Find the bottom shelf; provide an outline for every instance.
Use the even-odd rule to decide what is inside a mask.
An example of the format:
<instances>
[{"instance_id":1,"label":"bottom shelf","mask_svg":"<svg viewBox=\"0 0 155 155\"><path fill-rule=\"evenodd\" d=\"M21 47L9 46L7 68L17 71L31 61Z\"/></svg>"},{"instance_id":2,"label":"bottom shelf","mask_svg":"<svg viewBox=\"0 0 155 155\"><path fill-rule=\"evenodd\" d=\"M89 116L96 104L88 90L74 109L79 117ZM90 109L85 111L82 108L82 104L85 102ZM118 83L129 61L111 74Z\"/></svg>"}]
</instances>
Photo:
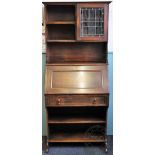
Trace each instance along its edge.
<instances>
[{"instance_id":1,"label":"bottom shelf","mask_svg":"<svg viewBox=\"0 0 155 155\"><path fill-rule=\"evenodd\" d=\"M103 142L105 141L105 137L101 135L89 136L84 135L84 133L76 133L72 134L74 133L71 134L67 133L69 134L59 133L54 133L53 135L55 136L50 136L48 140L48 142Z\"/></svg>"},{"instance_id":2,"label":"bottom shelf","mask_svg":"<svg viewBox=\"0 0 155 155\"><path fill-rule=\"evenodd\" d=\"M55 142L53 143L62 142L105 142L106 126L105 124L94 124L96 125L88 124L69 124L57 124L53 125L49 125L48 127L49 129L48 136L49 134L48 141L49 142Z\"/></svg>"}]
</instances>

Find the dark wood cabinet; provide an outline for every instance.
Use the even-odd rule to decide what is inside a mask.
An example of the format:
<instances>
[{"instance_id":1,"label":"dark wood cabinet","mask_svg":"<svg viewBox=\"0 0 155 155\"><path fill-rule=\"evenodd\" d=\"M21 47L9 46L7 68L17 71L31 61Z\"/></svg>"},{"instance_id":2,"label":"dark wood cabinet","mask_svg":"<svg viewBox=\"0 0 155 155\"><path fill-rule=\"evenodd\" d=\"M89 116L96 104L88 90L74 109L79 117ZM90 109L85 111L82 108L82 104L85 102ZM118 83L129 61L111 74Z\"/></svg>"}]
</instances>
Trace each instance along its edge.
<instances>
[{"instance_id":1,"label":"dark wood cabinet","mask_svg":"<svg viewBox=\"0 0 155 155\"><path fill-rule=\"evenodd\" d=\"M46 61L45 84L45 102L47 114L47 133L48 139L47 144L50 143L91 142L101 143L105 144L105 148L107 152L107 141L106 137L107 123L107 115L109 103L108 76L107 46L108 42L108 12L109 2L92 2L79 3L77 2L73 3L69 2L63 3L57 2L44 2L44 10L46 45ZM97 132L90 136L90 133L93 126L101 128L102 132Z\"/></svg>"}]
</instances>

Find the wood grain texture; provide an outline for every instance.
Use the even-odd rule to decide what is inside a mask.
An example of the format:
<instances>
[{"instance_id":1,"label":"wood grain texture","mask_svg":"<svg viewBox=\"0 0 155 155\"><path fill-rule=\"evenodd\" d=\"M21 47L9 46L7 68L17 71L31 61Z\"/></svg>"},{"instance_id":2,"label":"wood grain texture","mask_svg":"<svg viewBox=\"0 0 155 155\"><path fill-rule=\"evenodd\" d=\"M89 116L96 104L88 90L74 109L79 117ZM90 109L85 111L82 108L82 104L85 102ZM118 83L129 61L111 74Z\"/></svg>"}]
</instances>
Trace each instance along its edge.
<instances>
[{"instance_id":1,"label":"wood grain texture","mask_svg":"<svg viewBox=\"0 0 155 155\"><path fill-rule=\"evenodd\" d=\"M66 143L75 142L105 142L105 138L107 125L107 115L109 103L108 78L107 50L108 32L108 6L109 2L102 3L100 2L93 2L89 3L83 2L70 2L66 3L62 2L61 3L53 2L42 2L45 6L45 19L46 60L45 89L46 118L48 142L57 143L62 142ZM80 37L80 7L100 8L104 8L104 36L100 37L95 36L91 37ZM104 129L103 133L96 133L95 139L86 135L87 130L96 124L102 126Z\"/></svg>"},{"instance_id":2,"label":"wood grain texture","mask_svg":"<svg viewBox=\"0 0 155 155\"><path fill-rule=\"evenodd\" d=\"M69 117L62 117L58 118L60 117L49 119L48 122L50 124L86 124L86 123L90 124L105 123L107 122L105 121L100 118L96 118L92 116L93 117L79 117L75 118Z\"/></svg>"},{"instance_id":3,"label":"wood grain texture","mask_svg":"<svg viewBox=\"0 0 155 155\"><path fill-rule=\"evenodd\" d=\"M74 127L71 123L70 125L53 126L53 128L50 124L50 132L51 130L50 135L48 141L51 142L104 142L105 138L103 134L102 136L102 133L98 132L93 132L93 136L89 134L87 134L87 131L93 126L87 125L83 126L79 125L74 125ZM104 128L104 125L101 126Z\"/></svg>"},{"instance_id":4,"label":"wood grain texture","mask_svg":"<svg viewBox=\"0 0 155 155\"><path fill-rule=\"evenodd\" d=\"M49 116L48 119L48 123L53 125L56 124L93 124L99 124L106 123L106 115L107 107L103 108L97 107L77 107L75 108L71 106L72 107L51 107L53 108L48 107Z\"/></svg>"},{"instance_id":5,"label":"wood grain texture","mask_svg":"<svg viewBox=\"0 0 155 155\"><path fill-rule=\"evenodd\" d=\"M55 134L55 137L49 137L48 142L60 143L64 142L66 143L83 142L81 143L86 142L103 142L106 140L103 138L99 138L95 139L88 137L83 137L83 135L81 134L76 134L78 133L73 134L69 134L64 136L61 136L60 132L59 134Z\"/></svg>"},{"instance_id":6,"label":"wood grain texture","mask_svg":"<svg viewBox=\"0 0 155 155\"><path fill-rule=\"evenodd\" d=\"M62 66L58 65L52 66L46 66L46 71L45 82L46 80L45 87L45 94L93 94L93 93L97 94L101 94L108 93L108 77L107 66L103 64L103 65L94 66L92 65L90 66L86 64L82 66L81 65L77 66L79 65L74 66L74 64L71 64L67 66L62 65Z\"/></svg>"},{"instance_id":7,"label":"wood grain texture","mask_svg":"<svg viewBox=\"0 0 155 155\"><path fill-rule=\"evenodd\" d=\"M75 6L73 5L48 5L47 8L47 13L48 15L47 22L60 21L75 21Z\"/></svg>"},{"instance_id":8,"label":"wood grain texture","mask_svg":"<svg viewBox=\"0 0 155 155\"><path fill-rule=\"evenodd\" d=\"M47 45L48 51L48 56L47 63L58 63L63 62L61 63L68 62L87 62L106 63L106 55L107 47L105 43L97 42L99 43L89 42L74 42L74 39L72 43L67 41L63 42L58 42L48 43L48 47Z\"/></svg>"},{"instance_id":9,"label":"wood grain texture","mask_svg":"<svg viewBox=\"0 0 155 155\"><path fill-rule=\"evenodd\" d=\"M82 106L82 107L86 106L86 107L90 106L97 107L95 106L100 106L104 107L108 106L109 101L109 97L108 93L107 95L99 95L95 94L89 95L63 95L57 94L59 95L47 95L45 96L46 100L45 103L47 107L66 107L64 106L70 107L68 106L74 107L78 107ZM59 99L59 103L58 101Z\"/></svg>"},{"instance_id":10,"label":"wood grain texture","mask_svg":"<svg viewBox=\"0 0 155 155\"><path fill-rule=\"evenodd\" d=\"M51 25L47 25L48 33L47 40L60 40L58 39L63 40L74 40L75 38L75 26L73 25L64 24L66 25L60 24L55 24Z\"/></svg>"},{"instance_id":11,"label":"wood grain texture","mask_svg":"<svg viewBox=\"0 0 155 155\"><path fill-rule=\"evenodd\" d=\"M47 25L50 24L58 24L56 25L61 24L75 24L75 21L51 21L46 23Z\"/></svg>"}]
</instances>

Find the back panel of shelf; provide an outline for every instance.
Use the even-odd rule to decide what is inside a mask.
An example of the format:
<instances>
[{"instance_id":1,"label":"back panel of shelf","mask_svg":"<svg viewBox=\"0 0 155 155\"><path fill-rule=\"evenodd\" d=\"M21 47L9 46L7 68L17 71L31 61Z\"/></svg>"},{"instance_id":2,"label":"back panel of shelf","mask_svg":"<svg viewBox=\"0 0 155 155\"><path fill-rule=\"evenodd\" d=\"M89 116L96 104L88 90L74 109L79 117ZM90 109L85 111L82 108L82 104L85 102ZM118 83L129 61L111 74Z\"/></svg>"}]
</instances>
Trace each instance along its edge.
<instances>
[{"instance_id":1,"label":"back panel of shelf","mask_svg":"<svg viewBox=\"0 0 155 155\"><path fill-rule=\"evenodd\" d=\"M47 22L58 21L75 21L75 5L47 5L46 10L46 11L47 19L46 17Z\"/></svg>"},{"instance_id":2,"label":"back panel of shelf","mask_svg":"<svg viewBox=\"0 0 155 155\"><path fill-rule=\"evenodd\" d=\"M91 62L98 63L98 62L105 63L107 62L107 46L106 44L101 42L97 43L93 42L56 42L53 43L47 43L47 63L56 63L79 62L87 62L87 63Z\"/></svg>"}]
</instances>

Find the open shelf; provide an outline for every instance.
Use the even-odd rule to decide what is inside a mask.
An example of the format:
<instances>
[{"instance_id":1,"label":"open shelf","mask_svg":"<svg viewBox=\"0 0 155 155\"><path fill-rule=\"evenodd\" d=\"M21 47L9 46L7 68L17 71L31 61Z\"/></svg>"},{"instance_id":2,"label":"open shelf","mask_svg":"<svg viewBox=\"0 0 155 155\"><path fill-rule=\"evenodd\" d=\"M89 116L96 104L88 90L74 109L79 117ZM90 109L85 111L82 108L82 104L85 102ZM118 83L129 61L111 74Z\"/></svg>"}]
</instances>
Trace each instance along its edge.
<instances>
[{"instance_id":1,"label":"open shelf","mask_svg":"<svg viewBox=\"0 0 155 155\"><path fill-rule=\"evenodd\" d=\"M66 40L63 42L47 43L48 54L47 61L48 63L52 63L63 62L61 63L68 62L92 62L96 63L94 62L100 63L98 62L105 63L106 63L107 59L107 47L105 43L87 42L76 42L73 40L69 42Z\"/></svg>"},{"instance_id":2,"label":"open shelf","mask_svg":"<svg viewBox=\"0 0 155 155\"><path fill-rule=\"evenodd\" d=\"M47 40L75 40L75 25L70 25L64 24L66 25L57 24L53 24L55 25L47 25L47 32L48 30L47 36Z\"/></svg>"},{"instance_id":3,"label":"open shelf","mask_svg":"<svg viewBox=\"0 0 155 155\"><path fill-rule=\"evenodd\" d=\"M75 107L77 108L69 107L56 107L54 108L48 108L48 123L51 124L99 124L106 123L106 108L100 109L102 108L96 107ZM73 117L70 117L71 116Z\"/></svg>"},{"instance_id":4,"label":"open shelf","mask_svg":"<svg viewBox=\"0 0 155 155\"><path fill-rule=\"evenodd\" d=\"M49 22L64 21L75 21L75 6L73 5L51 5L47 6L47 23Z\"/></svg>"},{"instance_id":5,"label":"open shelf","mask_svg":"<svg viewBox=\"0 0 155 155\"><path fill-rule=\"evenodd\" d=\"M103 131L104 126L100 126L96 125L96 126L85 125L81 126L77 125L76 126L68 125L62 125L58 126L49 126L49 137L48 142L104 142L105 140L105 136L104 129Z\"/></svg>"}]
</instances>

